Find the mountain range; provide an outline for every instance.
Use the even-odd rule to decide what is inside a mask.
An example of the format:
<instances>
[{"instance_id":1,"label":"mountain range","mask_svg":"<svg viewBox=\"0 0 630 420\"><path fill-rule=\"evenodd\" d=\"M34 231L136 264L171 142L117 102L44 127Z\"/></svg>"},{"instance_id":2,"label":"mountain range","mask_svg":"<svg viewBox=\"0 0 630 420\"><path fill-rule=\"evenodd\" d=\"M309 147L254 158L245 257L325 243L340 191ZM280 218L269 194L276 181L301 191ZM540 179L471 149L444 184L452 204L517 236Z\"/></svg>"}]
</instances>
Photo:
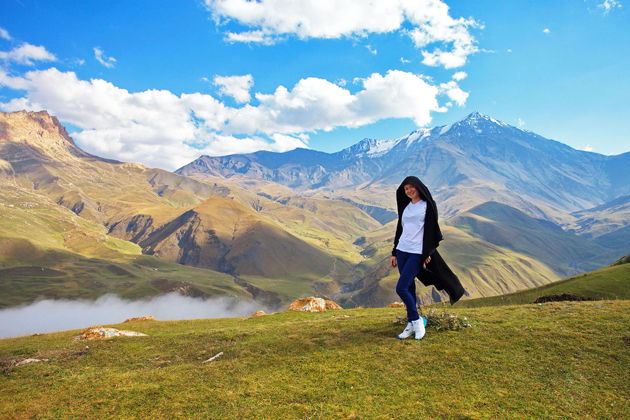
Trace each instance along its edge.
<instances>
[{"instance_id":1,"label":"mountain range","mask_svg":"<svg viewBox=\"0 0 630 420\"><path fill-rule=\"evenodd\" d=\"M419 129L406 136L389 140L365 139L334 154L299 148L285 153L262 152L218 157L202 156L174 173L92 156L78 147L57 119L44 112L0 113L0 276L1 306L11 306L44 297L89 297L112 291L126 297L147 296L174 290L196 296L222 294L257 299L276 306L310 293L331 297L345 305L379 306L398 299L393 289L397 274L386 266L395 227L394 190L406 175L417 175L429 186L437 202L445 237L441 249L471 296L492 296L544 284L564 276L600 267L630 252L630 153L608 156L578 150L475 112L453 125ZM441 301L443 295L425 287L419 291L422 302Z\"/></svg>"}]
</instances>

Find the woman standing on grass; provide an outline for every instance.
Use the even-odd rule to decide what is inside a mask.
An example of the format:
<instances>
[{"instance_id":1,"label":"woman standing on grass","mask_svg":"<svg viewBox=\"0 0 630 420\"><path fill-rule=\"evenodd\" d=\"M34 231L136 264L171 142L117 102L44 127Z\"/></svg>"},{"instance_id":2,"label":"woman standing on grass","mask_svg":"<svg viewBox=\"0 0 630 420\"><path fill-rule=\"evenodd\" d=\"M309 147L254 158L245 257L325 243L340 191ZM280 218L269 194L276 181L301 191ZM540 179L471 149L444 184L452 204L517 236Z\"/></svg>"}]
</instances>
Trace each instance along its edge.
<instances>
[{"instance_id":1,"label":"woman standing on grass","mask_svg":"<svg viewBox=\"0 0 630 420\"><path fill-rule=\"evenodd\" d=\"M443 238L437 221L438 217L436 205L427 187L416 176L407 176L396 191L398 221L390 263L392 267L398 267L400 276L395 290L406 306L408 322L407 326L397 338L404 339L414 334L416 339L422 339L425 334L426 319L418 315L415 282L417 276L425 286L433 285L439 290L446 290L449 295L451 304L459 300L465 292L459 280L446 264L437 251L438 244Z\"/></svg>"}]
</instances>

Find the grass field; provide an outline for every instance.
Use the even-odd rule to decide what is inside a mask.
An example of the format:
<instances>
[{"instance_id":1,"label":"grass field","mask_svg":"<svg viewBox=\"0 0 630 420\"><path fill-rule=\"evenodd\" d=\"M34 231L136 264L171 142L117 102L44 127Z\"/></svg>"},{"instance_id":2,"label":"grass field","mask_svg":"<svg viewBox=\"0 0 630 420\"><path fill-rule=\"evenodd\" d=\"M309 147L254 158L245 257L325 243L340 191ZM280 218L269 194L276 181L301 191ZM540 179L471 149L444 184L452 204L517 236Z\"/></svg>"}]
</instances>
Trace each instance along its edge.
<instances>
[{"instance_id":1,"label":"grass field","mask_svg":"<svg viewBox=\"0 0 630 420\"><path fill-rule=\"evenodd\" d=\"M598 270L574 276L539 287L505 295L459 301L456 305L460 307L475 307L499 305L508 305L532 303L539 297L547 295L566 293L596 299L630 299L630 264L626 263L618 265L614 265Z\"/></svg>"},{"instance_id":2,"label":"grass field","mask_svg":"<svg viewBox=\"0 0 630 420\"><path fill-rule=\"evenodd\" d=\"M453 308L448 311L468 318L473 326L457 331L439 331L429 328L424 341L394 339L403 326L392 322L399 316L404 316L403 310L390 308L341 310L321 313L282 313L250 319L131 322L117 327L147 333L148 337L126 337L86 342L71 341L77 331L0 340L0 359L4 365L29 357L46 358L48 362L17 367L0 374L0 418L10 418L310 418L627 418L630 414L629 363L630 301L600 301L475 308ZM221 351L224 355L209 363L202 362Z\"/></svg>"}]
</instances>

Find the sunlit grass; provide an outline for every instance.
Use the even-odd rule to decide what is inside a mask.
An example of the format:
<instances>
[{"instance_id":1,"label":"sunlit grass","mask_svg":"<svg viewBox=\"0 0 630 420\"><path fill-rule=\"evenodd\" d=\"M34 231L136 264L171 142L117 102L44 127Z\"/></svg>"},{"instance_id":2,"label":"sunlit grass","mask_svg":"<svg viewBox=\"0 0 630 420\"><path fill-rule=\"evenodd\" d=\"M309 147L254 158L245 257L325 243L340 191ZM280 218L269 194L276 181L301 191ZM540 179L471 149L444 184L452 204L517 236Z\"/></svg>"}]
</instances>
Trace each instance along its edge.
<instances>
[{"instance_id":1,"label":"sunlit grass","mask_svg":"<svg viewBox=\"0 0 630 420\"><path fill-rule=\"evenodd\" d=\"M630 356L624 337L630 335L630 301L602 301L557 303L503 307L452 309L448 311L467 317L473 326L459 331L436 331L430 327L424 341L394 339L402 326L391 322L404 313L401 309L361 309L313 313L282 313L250 319L225 319L163 322L149 321L122 324L117 327L143 332L150 336L121 338L102 341L73 342L74 331L0 341L0 356L5 364L28 357L49 358L49 362L15 368L0 376L0 417L110 417L301 418L625 418L630 411L627 368ZM211 363L202 362L220 352L224 354Z\"/></svg>"}]
</instances>

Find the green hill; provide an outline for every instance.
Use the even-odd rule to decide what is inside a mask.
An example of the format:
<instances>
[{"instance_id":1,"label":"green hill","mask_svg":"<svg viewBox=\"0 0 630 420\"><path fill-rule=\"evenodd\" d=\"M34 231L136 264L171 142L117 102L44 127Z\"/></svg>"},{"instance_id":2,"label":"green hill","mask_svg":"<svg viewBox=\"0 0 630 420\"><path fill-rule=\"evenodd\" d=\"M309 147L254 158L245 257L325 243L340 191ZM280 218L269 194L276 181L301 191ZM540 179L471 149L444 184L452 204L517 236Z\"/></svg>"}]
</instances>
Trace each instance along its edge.
<instances>
[{"instance_id":1,"label":"green hill","mask_svg":"<svg viewBox=\"0 0 630 420\"><path fill-rule=\"evenodd\" d=\"M429 329L423 341L394 339L403 326L393 323L397 316L404 316L402 308L358 309L311 313L286 312L249 319L223 319L168 322L144 321L121 324L120 328L146 333L148 337L126 337L86 342L71 341L76 331L0 340L0 361L5 369L0 375L0 418L331 418L627 418L630 412L628 381L630 321L630 301L604 301L596 302L564 302L522 306L454 309L454 313L467 317L473 326L457 331ZM49 361L12 368L15 362L31 357ZM202 362L223 351L214 362Z\"/></svg>"},{"instance_id":2,"label":"green hill","mask_svg":"<svg viewBox=\"0 0 630 420\"><path fill-rule=\"evenodd\" d=\"M538 297L555 294L573 294L578 296L596 299L630 299L630 264L627 256L610 266L599 270L581 274L535 288L504 295L460 301L456 305L462 307L474 307L533 303Z\"/></svg>"},{"instance_id":3,"label":"green hill","mask_svg":"<svg viewBox=\"0 0 630 420\"><path fill-rule=\"evenodd\" d=\"M196 297L206 297L220 295L241 296L250 299L256 290L247 289L239 285L232 276L211 270L185 266L165 261L155 257L138 254L112 260L101 258L91 258L64 250L40 247L25 239L7 238L0 238L0 309L34 302L39 298L62 299L95 299L107 293L113 293L127 299L137 299L175 291L181 294ZM12 265L13 261L19 261L20 265Z\"/></svg>"}]
</instances>

